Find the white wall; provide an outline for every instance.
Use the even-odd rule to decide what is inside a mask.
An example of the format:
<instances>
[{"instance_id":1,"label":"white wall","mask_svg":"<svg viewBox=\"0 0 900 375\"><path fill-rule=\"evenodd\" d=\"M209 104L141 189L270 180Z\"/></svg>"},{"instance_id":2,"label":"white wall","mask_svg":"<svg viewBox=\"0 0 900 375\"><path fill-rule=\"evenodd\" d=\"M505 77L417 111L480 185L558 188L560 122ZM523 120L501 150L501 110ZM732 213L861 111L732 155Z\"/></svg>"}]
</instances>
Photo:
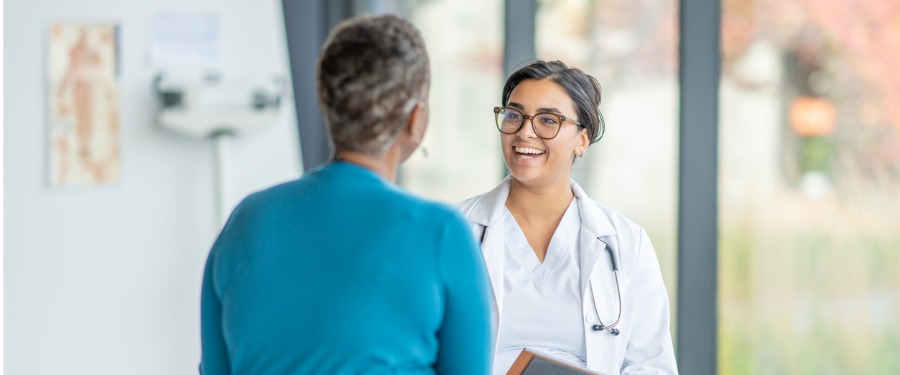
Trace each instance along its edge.
<instances>
[{"instance_id":1,"label":"white wall","mask_svg":"<svg viewBox=\"0 0 900 375\"><path fill-rule=\"evenodd\" d=\"M217 231L214 203L212 148L208 141L185 139L156 127L151 82L156 70L146 57L152 17L158 11L209 11L221 16L225 74L260 73L288 75L280 0L160 0L150 1L78 0L5 0L4 19L4 180L5 374L196 374L199 357L199 294L203 263ZM46 185L46 51L48 26L56 20L81 21L120 21L122 34L121 119L122 174L117 184L99 187L52 189ZM278 124L234 141L234 191L240 195L298 176L301 165L291 99L287 99Z\"/></svg>"}]
</instances>

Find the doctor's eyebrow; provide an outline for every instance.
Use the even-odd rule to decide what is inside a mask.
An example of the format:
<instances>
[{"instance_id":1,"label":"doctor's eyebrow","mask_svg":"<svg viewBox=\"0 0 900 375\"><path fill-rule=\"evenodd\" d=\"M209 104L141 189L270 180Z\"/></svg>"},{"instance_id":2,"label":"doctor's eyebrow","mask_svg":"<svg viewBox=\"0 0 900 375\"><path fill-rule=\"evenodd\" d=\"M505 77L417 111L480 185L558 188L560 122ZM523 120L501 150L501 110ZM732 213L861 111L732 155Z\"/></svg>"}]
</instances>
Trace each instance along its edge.
<instances>
[{"instance_id":1,"label":"doctor's eyebrow","mask_svg":"<svg viewBox=\"0 0 900 375\"><path fill-rule=\"evenodd\" d=\"M505 106L515 108L520 110L524 110L525 109L524 106L516 102L510 102Z\"/></svg>"},{"instance_id":2,"label":"doctor's eyebrow","mask_svg":"<svg viewBox=\"0 0 900 375\"><path fill-rule=\"evenodd\" d=\"M561 114L562 112L556 108L552 108L546 107L544 108L538 108L536 112L541 113L548 112ZM506 107L510 107L518 109L524 111L525 107L521 104L516 102L509 102Z\"/></svg>"}]
</instances>

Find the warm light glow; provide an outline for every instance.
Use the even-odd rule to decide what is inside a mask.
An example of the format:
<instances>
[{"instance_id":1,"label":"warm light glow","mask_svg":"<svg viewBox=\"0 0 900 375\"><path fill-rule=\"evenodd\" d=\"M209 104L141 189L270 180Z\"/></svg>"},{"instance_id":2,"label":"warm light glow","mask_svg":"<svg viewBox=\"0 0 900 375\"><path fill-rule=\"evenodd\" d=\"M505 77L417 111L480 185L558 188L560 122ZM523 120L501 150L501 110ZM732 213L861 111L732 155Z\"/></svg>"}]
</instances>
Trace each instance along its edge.
<instances>
[{"instance_id":1,"label":"warm light glow","mask_svg":"<svg viewBox=\"0 0 900 375\"><path fill-rule=\"evenodd\" d=\"M830 134L834 129L836 122L836 112L833 104L827 98L799 97L791 103L789 116L790 124L795 133L802 137L823 136Z\"/></svg>"}]
</instances>

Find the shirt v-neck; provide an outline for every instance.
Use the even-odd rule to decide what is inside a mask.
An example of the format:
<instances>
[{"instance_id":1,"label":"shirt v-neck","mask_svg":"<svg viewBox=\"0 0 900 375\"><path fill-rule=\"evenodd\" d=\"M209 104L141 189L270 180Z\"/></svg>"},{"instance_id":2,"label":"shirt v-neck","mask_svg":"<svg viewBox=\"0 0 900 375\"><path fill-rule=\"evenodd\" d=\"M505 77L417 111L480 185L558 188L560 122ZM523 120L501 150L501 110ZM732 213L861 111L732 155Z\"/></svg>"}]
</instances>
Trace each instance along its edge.
<instances>
[{"instance_id":1,"label":"shirt v-neck","mask_svg":"<svg viewBox=\"0 0 900 375\"><path fill-rule=\"evenodd\" d=\"M523 270L538 284L542 284L559 268L567 253L571 251L580 221L577 204L577 197L573 197L551 238L543 263L538 258L518 223L508 209L504 207L504 219L506 223L506 245L508 253L512 254Z\"/></svg>"}]
</instances>

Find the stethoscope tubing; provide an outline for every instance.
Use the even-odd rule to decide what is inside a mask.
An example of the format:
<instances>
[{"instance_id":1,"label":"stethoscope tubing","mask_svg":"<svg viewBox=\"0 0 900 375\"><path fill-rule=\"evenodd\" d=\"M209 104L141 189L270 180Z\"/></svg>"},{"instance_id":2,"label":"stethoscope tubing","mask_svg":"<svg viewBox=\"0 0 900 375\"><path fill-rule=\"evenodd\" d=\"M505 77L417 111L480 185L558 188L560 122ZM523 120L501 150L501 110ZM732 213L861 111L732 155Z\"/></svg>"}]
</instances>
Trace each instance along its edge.
<instances>
[{"instance_id":1,"label":"stethoscope tubing","mask_svg":"<svg viewBox=\"0 0 900 375\"><path fill-rule=\"evenodd\" d=\"M615 336L619 335L620 332L617 326L621 320L622 312L622 297L621 293L619 272L617 260L613 251L608 245L606 248L610 257L610 261L612 265L616 286L618 302L618 313L615 321L609 325L605 325L600 317L599 309L597 309L597 304L594 300L594 306L599 324L592 327L593 330L598 331L606 330L611 334Z\"/></svg>"}]
</instances>

